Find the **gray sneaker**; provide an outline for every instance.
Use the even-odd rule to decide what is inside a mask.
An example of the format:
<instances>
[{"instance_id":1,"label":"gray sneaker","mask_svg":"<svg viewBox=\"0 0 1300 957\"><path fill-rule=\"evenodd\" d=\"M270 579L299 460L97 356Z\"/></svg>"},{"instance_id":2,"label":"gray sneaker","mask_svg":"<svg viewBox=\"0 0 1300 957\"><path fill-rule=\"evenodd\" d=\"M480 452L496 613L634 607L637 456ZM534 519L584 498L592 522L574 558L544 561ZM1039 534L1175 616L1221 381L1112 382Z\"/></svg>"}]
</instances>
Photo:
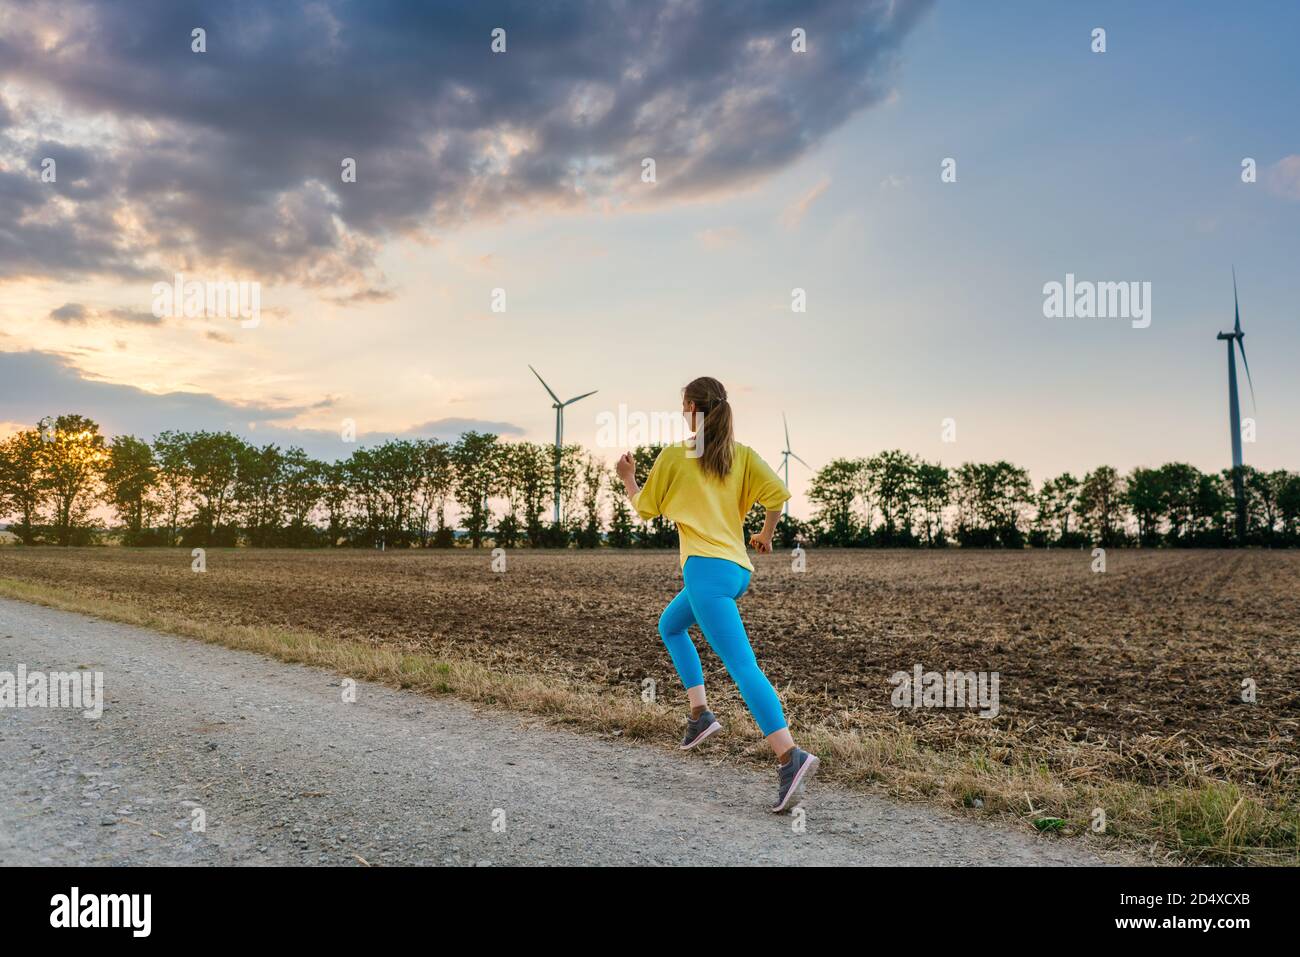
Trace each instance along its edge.
<instances>
[{"instance_id":1,"label":"gray sneaker","mask_svg":"<svg viewBox=\"0 0 1300 957\"><path fill-rule=\"evenodd\" d=\"M790 808L798 795L800 790L815 774L819 766L819 759L814 755L796 747L789 761L779 767L779 787L777 803L770 809L774 813L781 813Z\"/></svg>"},{"instance_id":2,"label":"gray sneaker","mask_svg":"<svg viewBox=\"0 0 1300 957\"><path fill-rule=\"evenodd\" d=\"M722 725L717 721L712 711L705 710L697 719L688 719L688 725L686 733L680 746L680 750L689 750L722 729Z\"/></svg>"}]
</instances>

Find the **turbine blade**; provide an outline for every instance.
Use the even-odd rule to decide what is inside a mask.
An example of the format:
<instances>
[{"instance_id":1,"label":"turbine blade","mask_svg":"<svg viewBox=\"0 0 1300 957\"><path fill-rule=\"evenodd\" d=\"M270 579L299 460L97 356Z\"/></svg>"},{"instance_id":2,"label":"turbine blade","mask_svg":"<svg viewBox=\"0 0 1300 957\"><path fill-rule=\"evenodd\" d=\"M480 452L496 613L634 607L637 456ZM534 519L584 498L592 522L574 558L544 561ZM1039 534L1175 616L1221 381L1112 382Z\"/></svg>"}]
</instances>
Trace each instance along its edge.
<instances>
[{"instance_id":1,"label":"turbine blade","mask_svg":"<svg viewBox=\"0 0 1300 957\"><path fill-rule=\"evenodd\" d=\"M593 391L577 396L563 403L564 406L571 404L583 398L596 394L597 390L593 390Z\"/></svg>"},{"instance_id":2,"label":"turbine blade","mask_svg":"<svg viewBox=\"0 0 1300 957\"><path fill-rule=\"evenodd\" d=\"M529 364L530 369L538 379L556 403L560 402L558 397L545 382L537 371Z\"/></svg>"},{"instance_id":3,"label":"turbine blade","mask_svg":"<svg viewBox=\"0 0 1300 957\"><path fill-rule=\"evenodd\" d=\"M1234 327L1234 331L1239 334L1241 333L1236 277L1235 276L1235 265L1232 271L1233 276L1234 294L1234 314L1235 320Z\"/></svg>"},{"instance_id":4,"label":"turbine blade","mask_svg":"<svg viewBox=\"0 0 1300 957\"><path fill-rule=\"evenodd\" d=\"M783 411L783 422L785 434L785 446L787 450L790 448L788 425L785 413Z\"/></svg>"},{"instance_id":5,"label":"turbine blade","mask_svg":"<svg viewBox=\"0 0 1300 957\"><path fill-rule=\"evenodd\" d=\"M791 451L790 456L802 464L806 467L811 469L811 466L805 461L797 455L792 452Z\"/></svg>"},{"instance_id":6,"label":"turbine blade","mask_svg":"<svg viewBox=\"0 0 1300 957\"><path fill-rule=\"evenodd\" d=\"M1252 399L1252 408L1256 407L1255 394L1253 388L1253 381L1251 376L1244 346L1244 337L1237 342L1241 352L1243 364L1247 377Z\"/></svg>"}]
</instances>

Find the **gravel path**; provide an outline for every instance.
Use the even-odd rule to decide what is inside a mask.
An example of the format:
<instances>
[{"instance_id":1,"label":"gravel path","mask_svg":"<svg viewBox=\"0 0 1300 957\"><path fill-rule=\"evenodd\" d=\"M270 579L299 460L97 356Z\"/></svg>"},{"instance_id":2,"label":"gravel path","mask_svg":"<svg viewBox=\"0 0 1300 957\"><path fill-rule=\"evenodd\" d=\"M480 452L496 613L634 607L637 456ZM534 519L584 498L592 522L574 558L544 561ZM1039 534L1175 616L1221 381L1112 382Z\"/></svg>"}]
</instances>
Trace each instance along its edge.
<instances>
[{"instance_id":1,"label":"gravel path","mask_svg":"<svg viewBox=\"0 0 1300 957\"><path fill-rule=\"evenodd\" d=\"M344 703L341 678L332 673L66 612L0 598L0 671L102 671L106 697L102 719L92 721L71 708L0 709L0 864L496 864L1098 864L1102 861L1082 845L965 820L925 807L914 807L814 784L801 833L796 818L768 815L776 774L715 762L704 752L687 756L538 727L526 718L476 710L468 704L357 682L355 703ZM205 831L190 827L197 809L207 818Z\"/></svg>"}]
</instances>

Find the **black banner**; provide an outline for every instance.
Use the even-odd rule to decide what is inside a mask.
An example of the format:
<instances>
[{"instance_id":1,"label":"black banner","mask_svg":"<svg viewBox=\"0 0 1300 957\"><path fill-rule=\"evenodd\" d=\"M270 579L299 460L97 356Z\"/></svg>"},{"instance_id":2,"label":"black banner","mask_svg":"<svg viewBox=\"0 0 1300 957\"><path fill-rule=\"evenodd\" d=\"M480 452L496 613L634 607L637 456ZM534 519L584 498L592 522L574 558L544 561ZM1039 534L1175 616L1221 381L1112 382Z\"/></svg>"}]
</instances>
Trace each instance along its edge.
<instances>
[{"instance_id":1,"label":"black banner","mask_svg":"<svg viewBox=\"0 0 1300 957\"><path fill-rule=\"evenodd\" d=\"M627 874L613 878L576 869L564 874L478 868L453 875L428 869L229 869L13 868L1 871L6 944L76 935L80 944L96 938L132 945L155 941L217 944L244 940L337 943L353 938L370 943L402 940L433 917L456 921L508 916L508 926L544 913L562 924L578 916L587 935L594 924L668 918L706 925L718 917L711 906L678 913L686 884L697 884L706 895L714 881L726 880L724 896L734 904L749 900L758 926L778 927L768 916L788 906L791 914L817 913L819 922L852 921L859 933L890 932L909 924L975 941L961 930L1051 934L1051 940L1076 942L1100 938L1185 939L1194 934L1230 946L1239 934L1289 927L1296 869L1132 868L967 869L871 868L854 873L811 870L780 877L759 870L726 874Z\"/></svg>"}]
</instances>

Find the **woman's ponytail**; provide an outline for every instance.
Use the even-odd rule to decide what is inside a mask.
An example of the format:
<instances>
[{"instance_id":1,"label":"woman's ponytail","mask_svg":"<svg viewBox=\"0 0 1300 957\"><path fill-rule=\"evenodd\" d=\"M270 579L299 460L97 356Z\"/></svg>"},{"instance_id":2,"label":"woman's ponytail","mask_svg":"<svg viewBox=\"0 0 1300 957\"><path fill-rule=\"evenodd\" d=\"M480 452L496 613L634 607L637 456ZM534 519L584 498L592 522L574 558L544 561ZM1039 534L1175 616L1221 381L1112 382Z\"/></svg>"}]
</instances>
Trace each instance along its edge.
<instances>
[{"instance_id":1,"label":"woman's ponytail","mask_svg":"<svg viewBox=\"0 0 1300 957\"><path fill-rule=\"evenodd\" d=\"M684 398L696 405L696 433L695 446L700 464L707 475L723 480L731 471L734 453L734 427L732 411L727 398L726 390L718 380L708 377L700 377L688 384L683 391Z\"/></svg>"}]
</instances>

